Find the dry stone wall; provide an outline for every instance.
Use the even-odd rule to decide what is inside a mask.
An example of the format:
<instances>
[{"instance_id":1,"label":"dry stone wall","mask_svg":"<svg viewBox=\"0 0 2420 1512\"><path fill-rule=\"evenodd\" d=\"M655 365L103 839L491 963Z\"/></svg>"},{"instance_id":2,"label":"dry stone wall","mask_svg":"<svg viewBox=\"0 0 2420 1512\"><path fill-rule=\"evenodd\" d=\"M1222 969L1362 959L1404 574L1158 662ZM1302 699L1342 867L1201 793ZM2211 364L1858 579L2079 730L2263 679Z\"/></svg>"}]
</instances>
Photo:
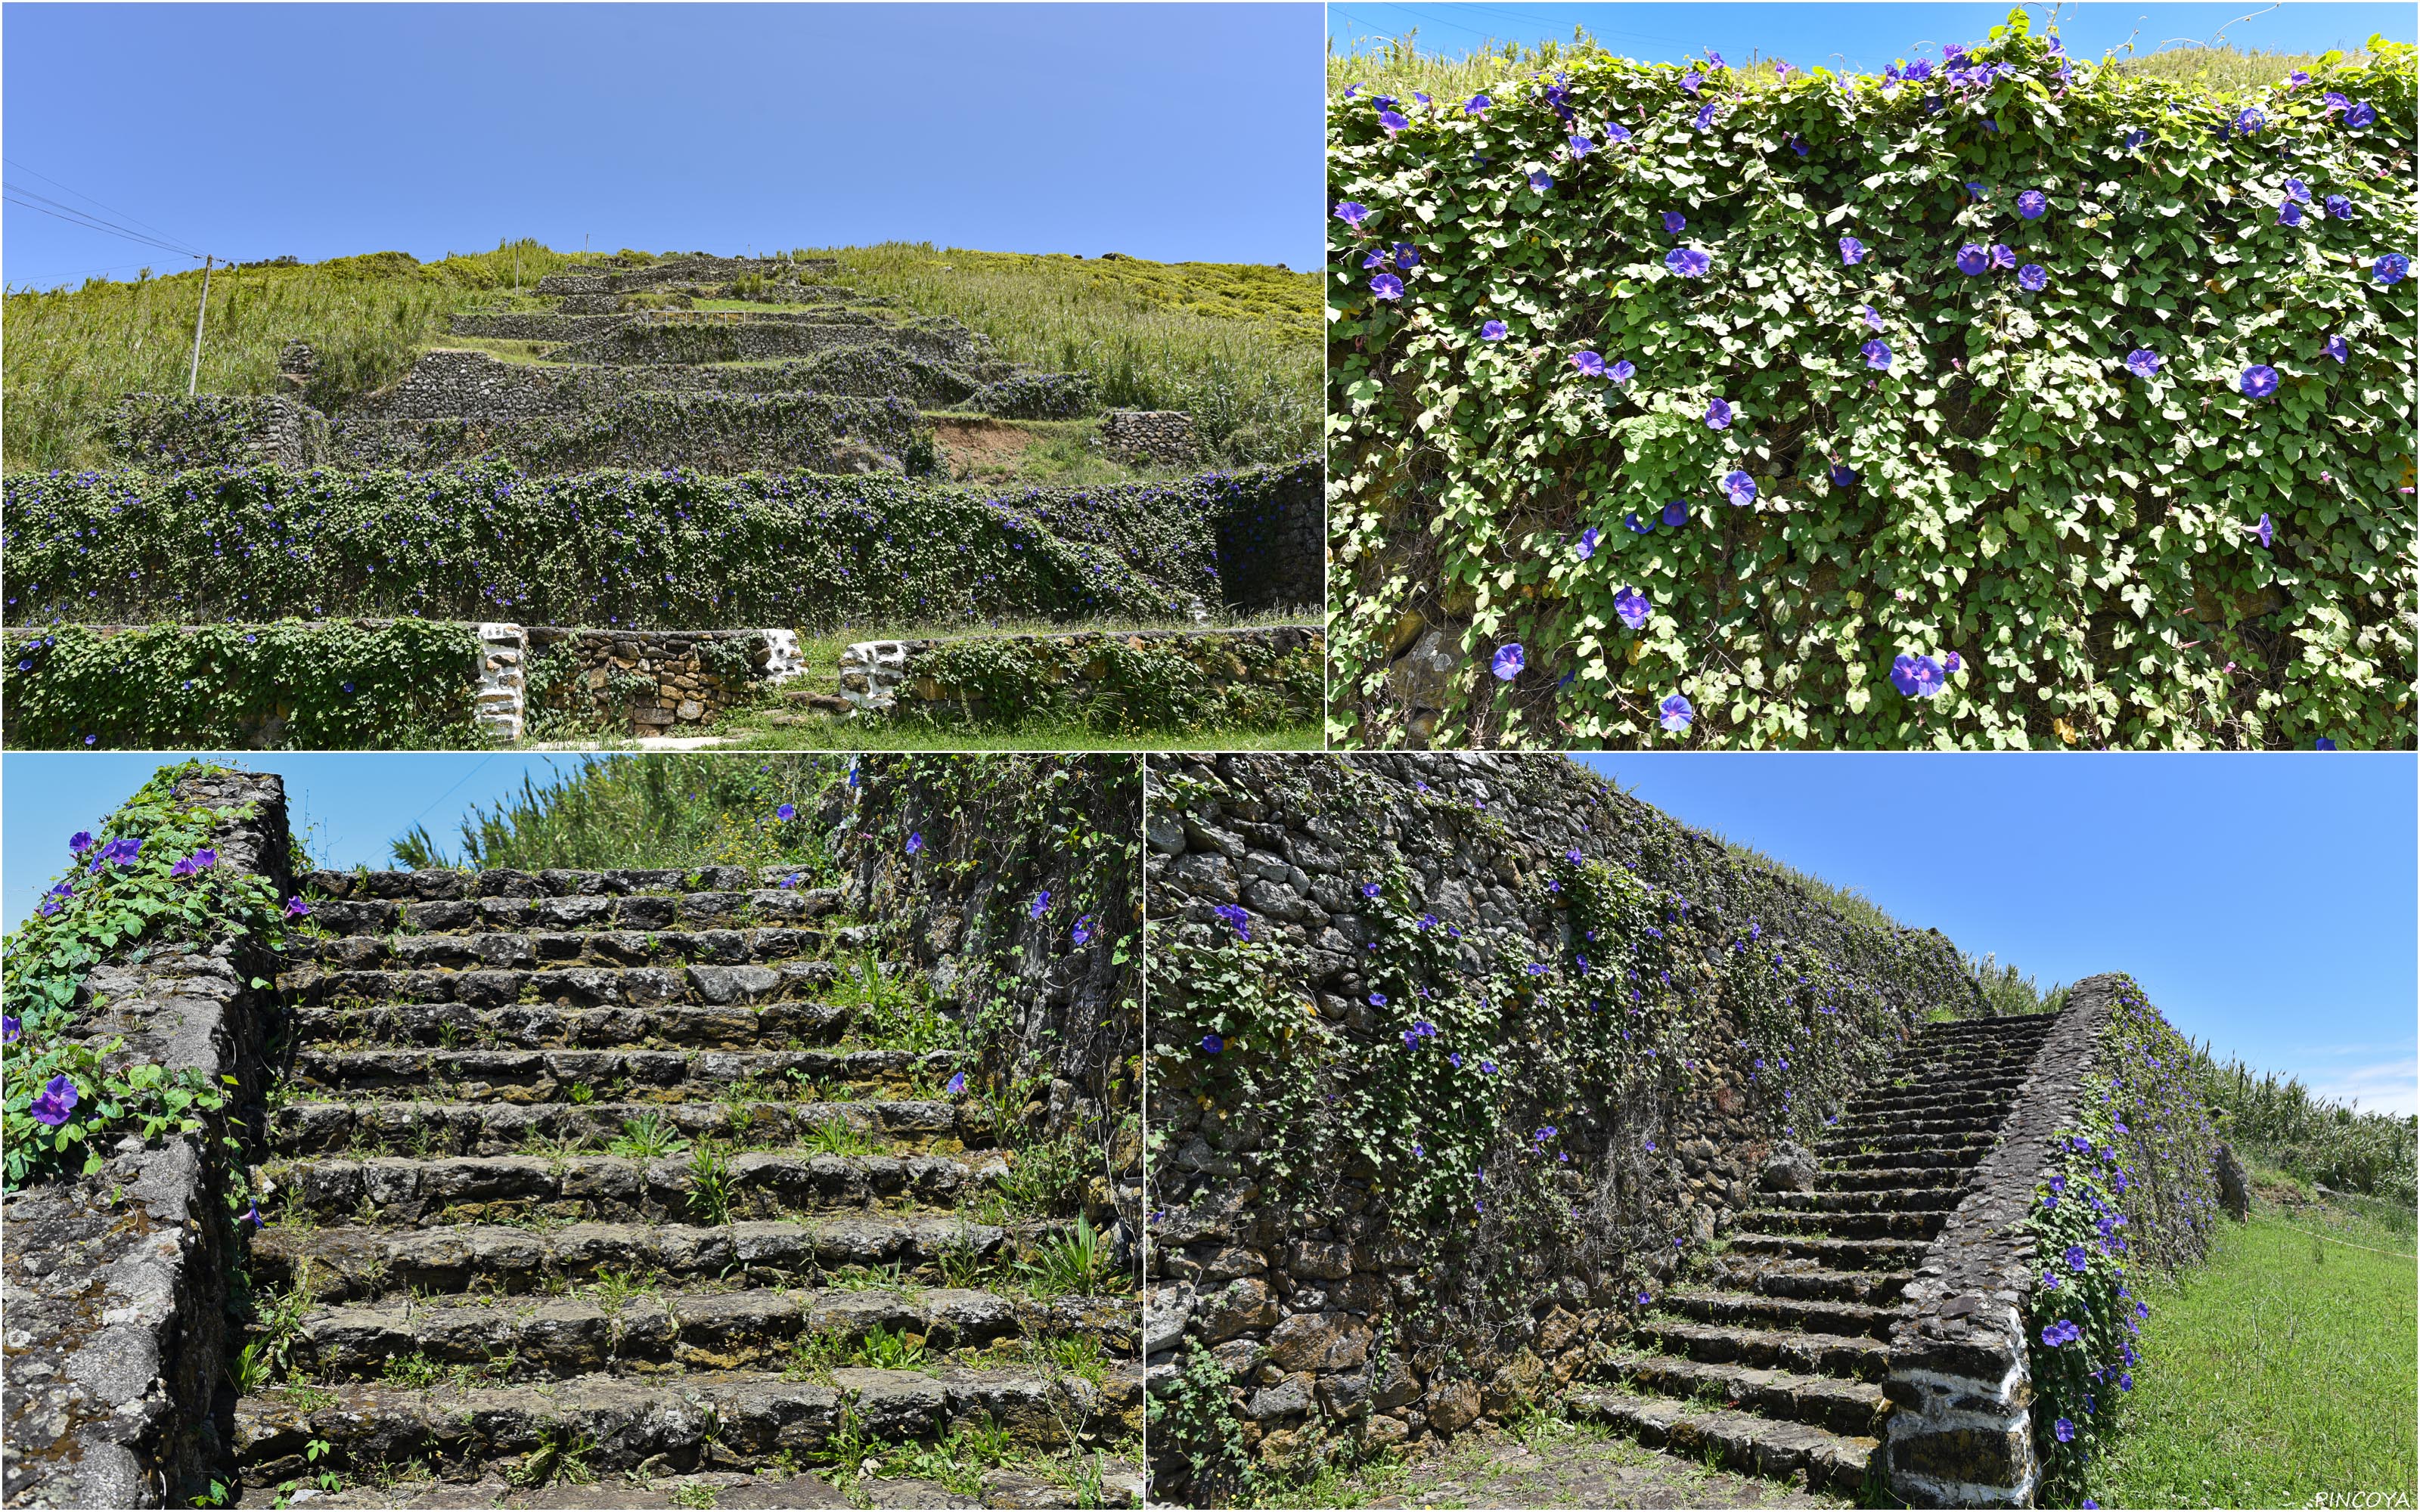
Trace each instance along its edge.
<instances>
[{"instance_id":1,"label":"dry stone wall","mask_svg":"<svg viewBox=\"0 0 2420 1512\"><path fill-rule=\"evenodd\" d=\"M847 645L839 663L841 696L861 712L875 716L926 716L981 720L1014 718L1053 710L1078 713L1146 712L1154 702L1181 693L1201 704L1254 709L1258 722L1305 720L1319 717L1324 685L1324 631L1314 626L1269 626L1192 631L1158 630L866 641Z\"/></svg>"},{"instance_id":2,"label":"dry stone wall","mask_svg":"<svg viewBox=\"0 0 2420 1512\"><path fill-rule=\"evenodd\" d=\"M1181 411L1112 410L1101 416L1097 440L1103 451L1125 458L1172 466L1187 465L1199 457L1199 447L1190 414Z\"/></svg>"}]
</instances>

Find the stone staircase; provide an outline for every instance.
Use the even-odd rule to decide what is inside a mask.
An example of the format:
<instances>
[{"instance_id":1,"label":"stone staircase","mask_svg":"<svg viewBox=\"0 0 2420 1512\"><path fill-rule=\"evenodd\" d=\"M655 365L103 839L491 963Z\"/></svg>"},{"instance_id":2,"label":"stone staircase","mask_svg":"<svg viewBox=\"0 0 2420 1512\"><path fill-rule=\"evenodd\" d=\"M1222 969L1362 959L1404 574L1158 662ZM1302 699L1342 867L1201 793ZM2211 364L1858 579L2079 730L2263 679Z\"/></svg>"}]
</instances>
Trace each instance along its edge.
<instances>
[{"instance_id":1,"label":"stone staircase","mask_svg":"<svg viewBox=\"0 0 2420 1512\"><path fill-rule=\"evenodd\" d=\"M1804 1475L1810 1489L1855 1497L1863 1487L1890 1407L1882 1391L1900 1297L1931 1242L1963 1196L1975 1167L1991 1149L2055 1015L1926 1024L1879 1083L1858 1093L1819 1140L1812 1189L1762 1193L1698 1281L1668 1290L1610 1367L1619 1385L1573 1393L1571 1409L1627 1431L1646 1443L1694 1456L1717 1456L1731 1469L1780 1477Z\"/></svg>"},{"instance_id":2,"label":"stone staircase","mask_svg":"<svg viewBox=\"0 0 2420 1512\"><path fill-rule=\"evenodd\" d=\"M251 1241L252 1366L234 1410L234 1460L250 1499L341 1476L332 1505L473 1504L542 1488L589 1506L888 1504L1125 1504L1142 1405L1134 1296L1106 1261L1082 1262L1090 1225L1049 1210L976 1096L954 1087L955 1032L904 973L877 963L874 930L841 918L836 895L730 867L694 872L313 873L312 912L279 977L287 1036L256 1180L265 1225Z\"/></svg>"}]
</instances>

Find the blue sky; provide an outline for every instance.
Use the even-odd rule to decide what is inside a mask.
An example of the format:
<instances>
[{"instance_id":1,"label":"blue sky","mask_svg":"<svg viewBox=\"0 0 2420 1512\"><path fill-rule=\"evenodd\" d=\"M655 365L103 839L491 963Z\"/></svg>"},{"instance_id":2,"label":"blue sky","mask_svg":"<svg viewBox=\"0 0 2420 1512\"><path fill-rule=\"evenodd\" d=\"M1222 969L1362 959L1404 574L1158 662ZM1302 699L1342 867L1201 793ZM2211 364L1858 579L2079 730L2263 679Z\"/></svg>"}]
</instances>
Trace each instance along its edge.
<instances>
[{"instance_id":1,"label":"blue sky","mask_svg":"<svg viewBox=\"0 0 2420 1512\"><path fill-rule=\"evenodd\" d=\"M2419 1001L2415 759L2404 754L2058 755L1670 754L1575 757L1675 817L1868 897L1904 925L1937 928L1971 955L1994 954L2048 985L2112 970L2133 974L2171 1022L2225 1058L2235 1056L2373 1108L2416 1112L2415 1006Z\"/></svg>"},{"instance_id":2,"label":"blue sky","mask_svg":"<svg viewBox=\"0 0 2420 1512\"><path fill-rule=\"evenodd\" d=\"M559 249L755 250L906 239L980 249L1317 266L1321 258L1322 16L1317 5L39 5L0 7L0 119L10 187L154 228L193 249L243 260L401 250L426 259L529 235ZM195 266L192 260L71 225L11 203L5 212L7 282L39 285Z\"/></svg>"},{"instance_id":3,"label":"blue sky","mask_svg":"<svg viewBox=\"0 0 2420 1512\"><path fill-rule=\"evenodd\" d=\"M1800 66L1878 71L1898 57L1938 56L1941 42L1978 42L2014 8L2009 3L1801 3L1560 4L1531 0L1516 6L1353 3L1328 6L1328 32L1340 54L1365 39L1396 37L1416 29L1422 49L1456 56L1491 41L1570 41L1575 23L1613 52L1650 61L1669 61L1712 47L1735 63L1752 56L1779 57ZM2059 7L2060 34L2071 52L2092 58L2134 38L2138 53L2179 39L2206 41L2224 33L2224 41L2246 49L2306 52L2358 48L2375 32L2405 43L2415 40L2415 10L2410 4L2302 3L2283 5L2245 19L2258 5L2168 3L2087 3ZM2053 8L2028 5L2038 27Z\"/></svg>"}]
</instances>

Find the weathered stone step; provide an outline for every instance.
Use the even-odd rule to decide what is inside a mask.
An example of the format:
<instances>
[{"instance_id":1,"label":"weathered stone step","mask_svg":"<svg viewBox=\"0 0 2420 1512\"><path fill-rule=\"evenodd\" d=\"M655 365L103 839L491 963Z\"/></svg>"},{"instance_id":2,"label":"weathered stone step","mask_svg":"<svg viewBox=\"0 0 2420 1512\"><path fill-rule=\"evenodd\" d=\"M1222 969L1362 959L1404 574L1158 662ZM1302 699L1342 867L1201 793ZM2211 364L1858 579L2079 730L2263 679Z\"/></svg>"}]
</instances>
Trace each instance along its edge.
<instances>
[{"instance_id":1,"label":"weathered stone step","mask_svg":"<svg viewBox=\"0 0 2420 1512\"><path fill-rule=\"evenodd\" d=\"M1712 1363L1657 1355L1617 1356L1611 1365L1624 1382L1657 1394L1684 1399L1718 1396L1730 1407L1770 1418L1802 1423L1846 1436L1877 1437L1890 1408L1880 1387L1872 1382L1744 1365Z\"/></svg>"},{"instance_id":2,"label":"weathered stone step","mask_svg":"<svg viewBox=\"0 0 2420 1512\"><path fill-rule=\"evenodd\" d=\"M1950 1020L1921 1026L1916 1033L1920 1042L1963 1041L2016 1041L2030 1039L2037 1041L2046 1037L2056 1021L2056 1015L2044 1013Z\"/></svg>"},{"instance_id":3,"label":"weathered stone step","mask_svg":"<svg viewBox=\"0 0 2420 1512\"><path fill-rule=\"evenodd\" d=\"M2015 1088L1932 1093L1911 1093L1864 1094L1851 1101L1844 1116L1852 1119L1866 1119L1880 1116L1919 1117L1937 1111L1993 1111L2003 1113L2015 1102Z\"/></svg>"},{"instance_id":4,"label":"weathered stone step","mask_svg":"<svg viewBox=\"0 0 2420 1512\"><path fill-rule=\"evenodd\" d=\"M879 1329L933 1354L984 1348L1001 1340L1091 1337L1111 1359L1132 1355L1139 1316L1131 1297L1060 1297L1045 1303L1027 1296L947 1287L906 1293L876 1288L825 1288L793 1291L752 1288L736 1290L666 1291L424 1303L405 1296L372 1304L314 1308L302 1315L287 1358L308 1376L323 1381L393 1379L392 1360L409 1360L414 1368L475 1366L489 1381L696 1369L781 1368L801 1340L814 1340L845 1352Z\"/></svg>"},{"instance_id":5,"label":"weathered stone step","mask_svg":"<svg viewBox=\"0 0 2420 1512\"><path fill-rule=\"evenodd\" d=\"M1838 1125L1828 1127L1819 1142L1819 1150L1827 1147L1856 1146L1877 1138L1931 1138L1944 1135L1988 1134L1996 1130L2006 1114L1995 1111L1922 1118L1844 1119Z\"/></svg>"},{"instance_id":6,"label":"weathered stone step","mask_svg":"<svg viewBox=\"0 0 2420 1512\"><path fill-rule=\"evenodd\" d=\"M651 1116L687 1138L795 1144L840 1129L892 1149L946 1154L981 1141L981 1131L962 1127L957 1105L939 1100L874 1100L807 1102L455 1103L398 1101L290 1103L272 1109L267 1120L270 1151L287 1157L316 1155L504 1156L528 1152L533 1144L598 1150L628 1133L626 1125Z\"/></svg>"},{"instance_id":7,"label":"weathered stone step","mask_svg":"<svg viewBox=\"0 0 2420 1512\"><path fill-rule=\"evenodd\" d=\"M298 1208L326 1221L348 1220L387 1225L493 1223L539 1214L585 1221L721 1221L706 1182L688 1157L645 1160L608 1156L575 1156L557 1160L520 1157L315 1159L262 1167L286 1212ZM1007 1175L1010 1161L1003 1151L988 1151L973 1156L855 1156L754 1151L721 1157L724 1211L732 1217L759 1218L863 1208L904 1201L948 1206Z\"/></svg>"},{"instance_id":8,"label":"weathered stone step","mask_svg":"<svg viewBox=\"0 0 2420 1512\"><path fill-rule=\"evenodd\" d=\"M1947 1208L1909 1211L1796 1211L1769 1209L1752 1210L1740 1214L1740 1225L1766 1234L1790 1234L1843 1239L1907 1238L1926 1241L1936 1235L1947 1221Z\"/></svg>"},{"instance_id":9,"label":"weathered stone step","mask_svg":"<svg viewBox=\"0 0 2420 1512\"><path fill-rule=\"evenodd\" d=\"M311 1495L306 1504L315 1512L450 1512L455 1509L509 1507L534 1512L591 1512L597 1508L664 1509L698 1507L794 1511L865 1506L901 1508L1071 1508L1084 1504L1077 1488L1032 1474L1025 1468L1000 1467L982 1472L976 1496L966 1496L932 1478L887 1474L862 1479L855 1466L790 1474L777 1466L666 1475L648 1470L607 1487L557 1479L543 1486L524 1489L495 1470L473 1481L369 1481L340 1490ZM1142 1506L1145 1482L1139 1463L1094 1449L1052 1468L1063 1477L1067 1470L1098 1477L1100 1506Z\"/></svg>"},{"instance_id":10,"label":"weathered stone step","mask_svg":"<svg viewBox=\"0 0 2420 1512\"><path fill-rule=\"evenodd\" d=\"M1952 1194L1962 1194L1970 1178L1966 1166L1907 1165L1819 1169L1818 1187L1829 1191L1857 1191L1882 1189L1931 1189Z\"/></svg>"},{"instance_id":11,"label":"weathered stone step","mask_svg":"<svg viewBox=\"0 0 2420 1512\"><path fill-rule=\"evenodd\" d=\"M1728 1247L1744 1256L1765 1256L1810 1260L1826 1267L1848 1270L1914 1270L1928 1246L1930 1240L1883 1237L1869 1238L1825 1237L1789 1233L1744 1232L1731 1235Z\"/></svg>"},{"instance_id":12,"label":"weathered stone step","mask_svg":"<svg viewBox=\"0 0 2420 1512\"><path fill-rule=\"evenodd\" d=\"M1828 1131L1817 1141L1816 1151L1822 1164L1830 1165L1836 1154L1844 1160L1854 1155L1966 1149L1987 1151L1996 1140L1990 1130L1954 1129L1934 1133L1919 1134L1864 1132L1850 1135L1836 1134Z\"/></svg>"},{"instance_id":13,"label":"weathered stone step","mask_svg":"<svg viewBox=\"0 0 2420 1512\"><path fill-rule=\"evenodd\" d=\"M400 1003L458 1003L473 1007L499 1007L519 1002L575 1007L610 1006L723 1006L810 998L830 988L841 973L830 961L789 958L773 964L578 965L535 969L490 968L458 970L343 970L306 966L280 975L279 987L289 1006L366 1006Z\"/></svg>"},{"instance_id":14,"label":"weathered stone step","mask_svg":"<svg viewBox=\"0 0 2420 1512\"><path fill-rule=\"evenodd\" d=\"M1921 1187L1872 1187L1845 1192L1830 1191L1769 1194L1765 1200L1771 1209L1803 1213L1898 1212L1944 1213L1955 1208L1962 1195L1958 1187L1925 1186Z\"/></svg>"},{"instance_id":15,"label":"weathered stone step","mask_svg":"<svg viewBox=\"0 0 2420 1512\"><path fill-rule=\"evenodd\" d=\"M340 1048L409 1047L507 1049L651 1048L751 1050L827 1047L848 1031L860 1011L850 1005L778 1001L752 1007L631 1006L572 1008L520 1003L466 1011L459 1004L392 1004L346 1009L306 1008L293 1010L289 1019L295 1041L323 1053Z\"/></svg>"},{"instance_id":16,"label":"weathered stone step","mask_svg":"<svg viewBox=\"0 0 2420 1512\"><path fill-rule=\"evenodd\" d=\"M576 1088L586 1086L596 1097L622 1101L664 1101L728 1096L751 1084L797 1087L802 1096L815 1084L908 1090L920 1074L937 1075L951 1063L947 1054L882 1050L744 1052L623 1050L456 1051L412 1049L297 1053L294 1073L300 1086L367 1096L396 1092L421 1099L434 1092L449 1102L541 1103L577 1100Z\"/></svg>"},{"instance_id":17,"label":"weathered stone step","mask_svg":"<svg viewBox=\"0 0 2420 1512\"><path fill-rule=\"evenodd\" d=\"M936 1439L958 1426L996 1425L1018 1448L1046 1449L1122 1442L1141 1429L1140 1372L1122 1364L1111 1366L1100 1387L1078 1376L1022 1369L942 1368L933 1373L847 1368L832 1370L829 1384L742 1371L694 1372L664 1381L593 1375L556 1382L543 1395L531 1387L409 1388L360 1382L318 1388L306 1397L279 1388L240 1399L235 1407L233 1450L237 1468L252 1484L269 1484L330 1469L342 1473L423 1461L445 1480L474 1479L486 1468L511 1459L537 1477L571 1445L586 1473L613 1476L650 1462L660 1473L746 1467L787 1455L808 1460L843 1428L843 1409L866 1437L892 1443ZM329 1444L319 1459L305 1458L312 1439Z\"/></svg>"},{"instance_id":18,"label":"weathered stone step","mask_svg":"<svg viewBox=\"0 0 2420 1512\"><path fill-rule=\"evenodd\" d=\"M342 972L496 969L581 965L618 967L658 964L748 964L828 956L831 951L868 949L876 942L876 931L870 925L783 926L647 931L629 929L495 931L347 935L319 940L291 939L284 954L291 975L317 969Z\"/></svg>"},{"instance_id":19,"label":"weathered stone step","mask_svg":"<svg viewBox=\"0 0 2420 1512\"><path fill-rule=\"evenodd\" d=\"M902 1275L940 1279L986 1266L1032 1260L1043 1245L1073 1230L1073 1221L1037 1220L1011 1227L971 1222L958 1213L906 1215L875 1210L812 1220L752 1220L713 1227L685 1223L573 1223L551 1227L469 1225L438 1229L340 1227L300 1228L271 1223L252 1241L252 1272L256 1285L286 1288L306 1269L312 1295L325 1302L373 1299L410 1288L433 1293L463 1292L474 1287L508 1294L556 1289L610 1273L661 1275L674 1282L743 1279L785 1285L820 1284L849 1268L897 1270Z\"/></svg>"},{"instance_id":20,"label":"weathered stone step","mask_svg":"<svg viewBox=\"0 0 2420 1512\"><path fill-rule=\"evenodd\" d=\"M1565 1400L1575 1414L1614 1427L1651 1447L1667 1449L1696 1461L1716 1452L1724 1465L1734 1472L1788 1480L1804 1473L1809 1489L1854 1497L1861 1489L1878 1440L1869 1436L1838 1435L1812 1426L1607 1389L1572 1392Z\"/></svg>"},{"instance_id":21,"label":"weathered stone step","mask_svg":"<svg viewBox=\"0 0 2420 1512\"><path fill-rule=\"evenodd\" d=\"M1794 1328L1768 1329L1737 1324L1651 1319L1638 1325L1634 1335L1656 1349L1700 1363L1739 1365L1878 1382L1888 1371L1888 1345L1869 1336L1829 1334Z\"/></svg>"},{"instance_id":22,"label":"weathered stone step","mask_svg":"<svg viewBox=\"0 0 2420 1512\"><path fill-rule=\"evenodd\" d=\"M1805 1330L1812 1333L1886 1340L1893 1323L1900 1314L1896 1307L1854 1302L1761 1294L1753 1291L1707 1288L1694 1288L1668 1292L1659 1300L1664 1308L1704 1322L1740 1326ZM1870 1273L1842 1273L1860 1282L1870 1282Z\"/></svg>"},{"instance_id":23,"label":"weathered stone step","mask_svg":"<svg viewBox=\"0 0 2420 1512\"><path fill-rule=\"evenodd\" d=\"M1887 1078L1860 1088L1859 1097L1900 1095L1958 1096L1971 1089L2001 1090L2012 1086L2022 1086L2030 1056L2000 1063L1989 1062L1979 1065L1960 1061L1934 1067L1921 1065L1895 1067Z\"/></svg>"},{"instance_id":24,"label":"weathered stone step","mask_svg":"<svg viewBox=\"0 0 2420 1512\"><path fill-rule=\"evenodd\" d=\"M1925 1168L1959 1175L1961 1179L1994 1147L1991 1142L1975 1142L1935 1147L1929 1146L1872 1152L1827 1153L1823 1160L1823 1174Z\"/></svg>"},{"instance_id":25,"label":"weathered stone step","mask_svg":"<svg viewBox=\"0 0 2420 1512\"><path fill-rule=\"evenodd\" d=\"M1895 1307L1914 1273L1913 1269L1831 1269L1813 1259L1774 1258L1768 1255L1717 1258L1714 1275L1719 1284L1779 1299L1854 1304L1879 1307Z\"/></svg>"}]
</instances>

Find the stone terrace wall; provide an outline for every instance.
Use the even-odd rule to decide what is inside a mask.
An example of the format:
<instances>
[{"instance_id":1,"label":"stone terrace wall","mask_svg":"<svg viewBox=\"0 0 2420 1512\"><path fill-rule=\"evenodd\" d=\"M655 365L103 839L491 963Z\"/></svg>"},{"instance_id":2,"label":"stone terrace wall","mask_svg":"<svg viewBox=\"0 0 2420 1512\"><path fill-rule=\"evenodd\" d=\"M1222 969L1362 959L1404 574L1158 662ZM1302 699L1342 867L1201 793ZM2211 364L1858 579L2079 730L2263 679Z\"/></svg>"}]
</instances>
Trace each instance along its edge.
<instances>
[{"instance_id":1,"label":"stone terrace wall","mask_svg":"<svg viewBox=\"0 0 2420 1512\"><path fill-rule=\"evenodd\" d=\"M1203 694L1208 701L1266 704L1289 721L1319 717L1324 688L1324 630L1307 625L1190 631L1128 631L869 641L845 646L839 666L841 696L862 712L874 715L927 714L982 719L1036 712L1046 704L1083 709L1129 700L1119 674L1129 665L1117 653L1135 653L1145 670L1157 658L1176 658L1171 674L1196 673L1214 687ZM982 680L956 681L959 671L989 653L1000 669Z\"/></svg>"},{"instance_id":2,"label":"stone terrace wall","mask_svg":"<svg viewBox=\"0 0 2420 1512\"><path fill-rule=\"evenodd\" d=\"M396 419L341 416L331 426L334 455L348 469L423 469L494 455L534 477L615 469L683 468L713 473L802 471L830 473L900 473L929 451L929 431L912 401L796 393L628 393L578 410L514 418Z\"/></svg>"},{"instance_id":3,"label":"stone terrace wall","mask_svg":"<svg viewBox=\"0 0 2420 1512\"><path fill-rule=\"evenodd\" d=\"M752 699L759 688L784 681L799 672L795 636L788 631L723 631L597 630L533 626L524 631L533 669L551 663L544 675L556 679L543 701L555 711L620 723L634 734L661 733L676 726L706 724Z\"/></svg>"},{"instance_id":4,"label":"stone terrace wall","mask_svg":"<svg viewBox=\"0 0 2420 1512\"><path fill-rule=\"evenodd\" d=\"M122 396L111 424L112 450L131 463L167 469L220 465L271 465L298 471L320 465L330 455L332 445L327 419L300 399L289 395L171 394L133 393Z\"/></svg>"},{"instance_id":5,"label":"stone terrace wall","mask_svg":"<svg viewBox=\"0 0 2420 1512\"><path fill-rule=\"evenodd\" d=\"M1111 410L1101 417L1098 432L1099 447L1113 455L1172 466L1187 465L1198 458L1199 449L1190 414L1182 411Z\"/></svg>"},{"instance_id":6,"label":"stone terrace wall","mask_svg":"<svg viewBox=\"0 0 2420 1512\"><path fill-rule=\"evenodd\" d=\"M1927 1252L1902 1296L1906 1316L1893 1328L1891 1367L1885 1390L1894 1404L1885 1449L1891 1492L1910 1505L2031 1505L2039 1469L2031 1434L2031 1389L2023 1303L2036 1283L2034 1239L2024 1230L2052 1135L2079 1109L2120 978L2098 977L2077 982L2001 1130L1999 1145L1978 1168L1970 1191Z\"/></svg>"},{"instance_id":7,"label":"stone terrace wall","mask_svg":"<svg viewBox=\"0 0 2420 1512\"><path fill-rule=\"evenodd\" d=\"M1152 927L1152 1278L1144 1323L1156 1390L1165 1396L1192 1344L1223 1365L1246 1449L1270 1463L1315 1461L1337 1438L1382 1448L1511 1412L1572 1383L1628 1324L1632 1298L1727 1228L1776 1140L1829 1111L1898 1049L1924 1010L1980 1007L1953 947L1935 932L1881 930L1637 802L1561 757L1374 756L1357 759L1233 755L1154 758L1150 770L1147 882ZM1360 1087L1340 1045L1390 1056L1395 1023L1364 970L1379 933L1363 887L1403 874L1466 971L1502 970L1522 993L1522 964L1600 948L1571 937L1559 879L1572 856L1644 883L1680 991L1714 994L1704 1029L1612 1090L1580 1085L1564 1106L1529 1106L1515 1081L1543 1029L1512 1015L1500 1043L1457 1050L1504 1061L1482 1186L1491 1200L1451 1235L1393 1217L1378 1166L1344 1151L1335 1170L1280 1172L1262 1164L1280 1132L1218 1095L1237 1054L1256 1049L1280 1089L1310 1080L1283 1118L1313 1120ZM1831 1046L1797 1071L1768 1065L1730 984L1768 969L1818 979L1837 1016L1817 1019ZM1228 968L1267 987L1280 1047L1240 1045L1208 1054L1202 1031L1234 1009L1233 988L1190 975L1183 952L1234 948L1229 907L1268 952ZM1573 1165L1544 1167L1543 1189L1567 1196L1578 1236L1563 1247L1499 1226L1498 1170L1520 1166L1546 1124ZM1155 1459L1182 1480L1167 1455L1189 1446L1154 1437Z\"/></svg>"},{"instance_id":8,"label":"stone terrace wall","mask_svg":"<svg viewBox=\"0 0 2420 1512\"><path fill-rule=\"evenodd\" d=\"M1227 510L1218 521L1215 549L1228 603L1263 609L1323 609L1326 602L1326 513L1324 500L1314 490L1270 497L1261 508Z\"/></svg>"},{"instance_id":9,"label":"stone terrace wall","mask_svg":"<svg viewBox=\"0 0 2420 1512\"><path fill-rule=\"evenodd\" d=\"M230 1176L215 1131L163 1140L149 1149L134 1135L118 1142L97 1175L9 1194L1 1209L7 1304L5 1504L14 1508L189 1505L205 1491L224 1455L211 1408L231 1335L227 1307L239 1241L225 1204ZM235 1101L249 1111L259 1103L271 995L249 985L276 974L266 940L241 937L122 953L96 964L79 995L94 1037L124 1036L129 1057L237 1078ZM218 866L263 875L290 896L288 817L279 777L225 773L191 778L177 790L180 798L254 813L229 819L217 834Z\"/></svg>"}]
</instances>

